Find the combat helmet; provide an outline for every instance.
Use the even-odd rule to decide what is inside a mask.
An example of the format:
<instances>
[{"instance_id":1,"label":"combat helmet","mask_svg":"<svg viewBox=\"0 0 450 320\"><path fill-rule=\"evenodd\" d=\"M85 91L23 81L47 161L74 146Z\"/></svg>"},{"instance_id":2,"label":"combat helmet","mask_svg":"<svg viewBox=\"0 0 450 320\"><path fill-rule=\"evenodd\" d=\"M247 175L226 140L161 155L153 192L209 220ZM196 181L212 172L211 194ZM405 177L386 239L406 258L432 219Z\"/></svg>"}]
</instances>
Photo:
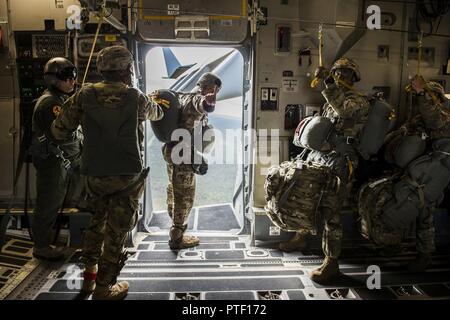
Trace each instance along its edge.
<instances>
[{"instance_id":1,"label":"combat helmet","mask_svg":"<svg viewBox=\"0 0 450 320\"><path fill-rule=\"evenodd\" d=\"M218 78L215 74L208 72L204 74L203 74L198 81L197 84L200 88L205 87L211 87L215 85L216 85L220 88L222 84L222 82L219 77Z\"/></svg>"},{"instance_id":2,"label":"combat helmet","mask_svg":"<svg viewBox=\"0 0 450 320\"><path fill-rule=\"evenodd\" d=\"M56 57L49 60L46 64L44 68L44 80L46 84L49 88L53 88L57 86L58 80L63 81L70 79L76 79L77 75L77 69L73 63L69 60L65 58L61 57Z\"/></svg>"},{"instance_id":3,"label":"combat helmet","mask_svg":"<svg viewBox=\"0 0 450 320\"><path fill-rule=\"evenodd\" d=\"M97 69L100 73L104 72L126 70L129 66L129 65L133 63L133 56L131 52L126 48L122 46L113 46L102 49L98 54L97 59Z\"/></svg>"},{"instance_id":4,"label":"combat helmet","mask_svg":"<svg viewBox=\"0 0 450 320\"><path fill-rule=\"evenodd\" d=\"M353 72L353 77L352 82L357 82L361 80L361 77L358 65L357 66L356 62L349 58L343 57L339 59L333 64L333 65L331 69L331 74L332 74L338 69L351 69Z\"/></svg>"}]
</instances>

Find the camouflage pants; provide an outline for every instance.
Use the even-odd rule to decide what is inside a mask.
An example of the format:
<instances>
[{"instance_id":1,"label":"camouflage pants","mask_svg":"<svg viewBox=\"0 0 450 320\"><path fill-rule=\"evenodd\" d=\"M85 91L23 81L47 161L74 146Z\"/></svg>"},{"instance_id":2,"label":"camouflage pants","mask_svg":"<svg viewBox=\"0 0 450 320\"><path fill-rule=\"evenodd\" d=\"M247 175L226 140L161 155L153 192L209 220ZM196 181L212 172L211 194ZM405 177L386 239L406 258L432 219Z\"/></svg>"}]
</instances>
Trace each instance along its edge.
<instances>
[{"instance_id":1,"label":"camouflage pants","mask_svg":"<svg viewBox=\"0 0 450 320\"><path fill-rule=\"evenodd\" d=\"M78 172L69 175L67 171L62 164L61 160L55 157L50 157L44 160L38 159L34 159L33 163L36 169L36 189L37 195L32 224L32 231L36 248L43 248L51 244L54 233L53 229L66 194L68 191L65 206L76 204L80 195L82 187L81 179Z\"/></svg>"},{"instance_id":2,"label":"camouflage pants","mask_svg":"<svg viewBox=\"0 0 450 320\"><path fill-rule=\"evenodd\" d=\"M194 203L195 197L195 190L196 184L195 175L190 164L173 164L171 157L172 148L167 145L163 145L163 155L164 159L167 163L167 170L169 181L167 189L167 204L168 212L173 221L173 225L180 227L183 227L186 223Z\"/></svg>"},{"instance_id":3,"label":"camouflage pants","mask_svg":"<svg viewBox=\"0 0 450 320\"><path fill-rule=\"evenodd\" d=\"M130 190L123 194L119 192L131 184L135 183L137 176L112 176L110 177L87 177L88 205L93 211L93 216L88 227L85 232L82 259L83 263L87 266L92 266L98 263L98 268L97 283L104 286L114 284L125 262L126 258L124 251L124 245L128 232L132 230L135 226L137 221L139 205L139 200L142 195L144 188L144 181L139 182Z\"/></svg>"},{"instance_id":4,"label":"camouflage pants","mask_svg":"<svg viewBox=\"0 0 450 320\"><path fill-rule=\"evenodd\" d=\"M341 219L341 208L347 196L347 184L350 178L349 165L350 158L351 160L353 168L356 169L357 165L357 157L353 155L345 156L335 153L324 154L324 153L312 151L309 155L307 160L326 166L331 168L333 173L340 179L340 181L338 189L332 190L326 190L323 195L319 209L323 215L324 223L324 229L322 239L322 248L325 255L331 258L339 258L342 248L343 229Z\"/></svg>"},{"instance_id":5,"label":"camouflage pants","mask_svg":"<svg viewBox=\"0 0 450 320\"><path fill-rule=\"evenodd\" d=\"M417 251L423 253L431 253L435 251L435 234L433 214L434 208L427 207L422 210L416 220L416 243Z\"/></svg>"}]
</instances>

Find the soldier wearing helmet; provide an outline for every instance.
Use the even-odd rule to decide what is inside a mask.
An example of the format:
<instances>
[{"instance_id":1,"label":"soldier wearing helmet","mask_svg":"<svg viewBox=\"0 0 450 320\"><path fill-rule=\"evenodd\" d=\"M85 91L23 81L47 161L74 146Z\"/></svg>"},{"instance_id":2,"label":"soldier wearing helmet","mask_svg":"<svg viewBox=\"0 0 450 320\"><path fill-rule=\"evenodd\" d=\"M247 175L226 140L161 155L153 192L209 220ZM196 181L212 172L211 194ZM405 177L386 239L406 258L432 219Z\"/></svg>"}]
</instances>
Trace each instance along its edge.
<instances>
[{"instance_id":1,"label":"soldier wearing helmet","mask_svg":"<svg viewBox=\"0 0 450 320\"><path fill-rule=\"evenodd\" d=\"M446 98L444 88L439 83L432 81L426 81L420 76L415 76L411 82L413 97L413 104L418 114L413 118L415 126L419 126L427 134L430 146L437 140L446 139L450 139L450 111L448 108L448 99ZM433 217L433 212L436 210L435 206L425 206L416 220L416 248L418 252L417 256L408 266L409 271L414 272L424 272L431 264L431 255L435 250L435 233Z\"/></svg>"},{"instance_id":2,"label":"soldier wearing helmet","mask_svg":"<svg viewBox=\"0 0 450 320\"><path fill-rule=\"evenodd\" d=\"M58 260L64 258L63 251L51 248L52 231L60 208L63 204L67 190L70 186L72 198L76 197L75 189L79 189L79 177L76 173L81 152L81 135L76 131L72 134L65 137L64 141L56 141L51 132L51 124L60 112L65 101L74 90L77 71L71 61L62 57L56 57L47 62L44 69L44 80L48 88L38 100L33 113L32 124L32 139L30 151L36 171L36 185L37 195L32 228L35 243L33 253L35 257L47 260ZM72 169L70 173L66 168L70 161Z\"/></svg>"},{"instance_id":3,"label":"soldier wearing helmet","mask_svg":"<svg viewBox=\"0 0 450 320\"><path fill-rule=\"evenodd\" d=\"M359 156L355 144L368 116L370 107L368 99L353 88L353 84L361 80L359 69L356 63L348 58L340 58L335 62L330 71L320 67L315 71L315 76L324 80L325 88L322 93L326 101L322 115L332 120L335 126L336 139L332 144L331 152L311 151L308 156L307 160L323 166L331 167L333 173L338 177L340 182L338 186L325 190L319 207L324 218L324 230L322 240L322 246L325 257L323 264L310 274L311 279L317 282L324 282L339 274L338 258L341 252L341 244L343 233L341 219L341 207L347 197L347 187L353 176L353 171L357 168ZM288 252L303 249L306 245L305 241L307 234L303 233L296 233L292 239L279 245L280 250Z\"/></svg>"},{"instance_id":4,"label":"soldier wearing helmet","mask_svg":"<svg viewBox=\"0 0 450 320\"><path fill-rule=\"evenodd\" d=\"M169 184L167 190L167 200L168 212L172 220L172 226L169 234L170 236L169 245L172 250L178 250L193 247L198 245L199 241L198 237L185 235L189 215L194 203L195 195L195 174L205 175L207 170L207 164L201 155L199 158L196 148L192 143L195 135L199 132L201 137L204 137L204 133L209 129L211 134L212 127L208 125L208 121L207 114L213 112L215 108L216 96L220 89L222 84L221 80L215 75L211 73L205 73L199 79L197 83L197 92L191 93L186 93L176 92L181 108L181 113L178 127L185 130L190 139L190 143L182 147L185 141L174 141L163 145L163 156L167 164L167 169L169 180ZM178 161L174 158L179 154L180 149L189 154L188 161ZM201 152L211 147L208 143L203 143L203 150L198 150ZM214 139L207 139L211 141Z\"/></svg>"},{"instance_id":5,"label":"soldier wearing helmet","mask_svg":"<svg viewBox=\"0 0 450 320\"><path fill-rule=\"evenodd\" d=\"M85 233L82 258L85 265L83 286L82 291L93 292L93 299L106 299L113 300L125 298L129 286L126 281L117 282L117 278L127 259L127 254L124 250L124 243L128 232L134 228L137 223L139 204L148 170L143 168L143 122L148 119L156 121L163 117L163 112L160 106L154 103L138 89L131 87L132 77L133 56L129 50L120 46L112 46L99 51L97 59L97 67L103 78L99 83L85 85L65 103L62 111L53 124L52 131L56 138L63 139L72 134L81 123L84 136L81 170L86 177L87 205L94 215Z\"/></svg>"},{"instance_id":6,"label":"soldier wearing helmet","mask_svg":"<svg viewBox=\"0 0 450 320\"><path fill-rule=\"evenodd\" d=\"M411 84L414 93L413 102L423 121L426 128L430 131L430 135L433 139L446 138L450 137L449 113L448 106L448 100L445 95L445 91L441 84L433 81L425 81L421 76L417 76L412 79Z\"/></svg>"}]
</instances>

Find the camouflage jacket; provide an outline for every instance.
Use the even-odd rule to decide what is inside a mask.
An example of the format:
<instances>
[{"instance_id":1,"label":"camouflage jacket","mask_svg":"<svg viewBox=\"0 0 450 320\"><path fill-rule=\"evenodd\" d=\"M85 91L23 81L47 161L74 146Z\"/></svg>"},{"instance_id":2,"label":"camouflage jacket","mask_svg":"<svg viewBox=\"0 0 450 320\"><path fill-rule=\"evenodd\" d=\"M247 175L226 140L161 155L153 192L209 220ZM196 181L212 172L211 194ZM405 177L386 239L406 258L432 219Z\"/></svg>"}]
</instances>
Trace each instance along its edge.
<instances>
[{"instance_id":1,"label":"camouflage jacket","mask_svg":"<svg viewBox=\"0 0 450 320\"><path fill-rule=\"evenodd\" d=\"M422 121L424 126L427 131L428 135L433 139L450 138L450 111L445 109L442 106L436 105L428 94L416 96L415 101L418 110Z\"/></svg>"},{"instance_id":2,"label":"camouflage jacket","mask_svg":"<svg viewBox=\"0 0 450 320\"><path fill-rule=\"evenodd\" d=\"M324 107L323 117L324 116L331 119L334 121L337 134L346 137L356 138L364 126L370 110L370 104L367 98L347 89L340 88L336 84L332 84L325 89L322 93L327 102Z\"/></svg>"},{"instance_id":3,"label":"camouflage jacket","mask_svg":"<svg viewBox=\"0 0 450 320\"><path fill-rule=\"evenodd\" d=\"M176 93L180 102L181 110L181 117L179 125L181 128L189 130L191 132L196 127L201 124L207 124L207 113L204 108L204 100L203 96L197 93Z\"/></svg>"},{"instance_id":4,"label":"camouflage jacket","mask_svg":"<svg viewBox=\"0 0 450 320\"><path fill-rule=\"evenodd\" d=\"M83 105L82 103L83 87L78 92L68 99L63 106L61 112L52 124L52 132L55 138L62 141L72 134L82 122L83 114ZM142 152L143 148L144 130L142 123L148 119L154 121L160 120L164 115L163 111L160 106L150 100L144 93L140 92L138 99L138 104L137 108L139 124L138 129L139 142ZM97 90L97 98L99 102L106 105L120 102L122 99L126 98L128 86L120 82L116 82L102 81L100 84L102 85L100 90Z\"/></svg>"}]
</instances>

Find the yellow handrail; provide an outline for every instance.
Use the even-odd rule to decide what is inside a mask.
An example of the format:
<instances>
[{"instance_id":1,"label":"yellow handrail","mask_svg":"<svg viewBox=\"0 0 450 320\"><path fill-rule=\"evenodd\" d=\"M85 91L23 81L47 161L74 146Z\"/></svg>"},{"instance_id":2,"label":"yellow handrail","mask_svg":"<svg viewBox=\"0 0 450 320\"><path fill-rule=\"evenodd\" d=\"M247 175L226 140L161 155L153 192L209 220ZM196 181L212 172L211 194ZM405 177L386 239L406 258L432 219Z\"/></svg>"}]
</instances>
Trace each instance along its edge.
<instances>
[{"instance_id":1,"label":"yellow handrail","mask_svg":"<svg viewBox=\"0 0 450 320\"><path fill-rule=\"evenodd\" d=\"M318 37L319 41L319 67L323 67L323 29L321 24L319 27ZM319 78L317 77L315 77L310 84L311 88L316 88L319 82Z\"/></svg>"},{"instance_id":2,"label":"yellow handrail","mask_svg":"<svg viewBox=\"0 0 450 320\"><path fill-rule=\"evenodd\" d=\"M102 5L101 9L100 14L98 25L94 39L88 61L85 71L82 83L82 87L85 83L86 79L89 69L94 52L96 43L98 39L99 33L104 20L105 14L106 8L105 10L106 4L106 0L105 0Z\"/></svg>"}]
</instances>

